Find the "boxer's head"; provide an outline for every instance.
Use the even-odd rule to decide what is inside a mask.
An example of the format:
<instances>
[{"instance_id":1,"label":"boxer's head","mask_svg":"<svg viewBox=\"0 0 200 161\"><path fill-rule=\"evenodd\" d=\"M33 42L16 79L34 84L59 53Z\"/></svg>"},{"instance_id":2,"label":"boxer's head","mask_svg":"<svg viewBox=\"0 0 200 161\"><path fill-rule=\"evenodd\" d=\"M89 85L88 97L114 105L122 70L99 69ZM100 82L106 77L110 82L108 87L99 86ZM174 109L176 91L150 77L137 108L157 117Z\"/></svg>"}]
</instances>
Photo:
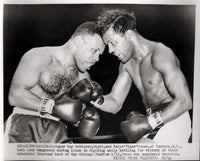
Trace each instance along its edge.
<instances>
[{"instance_id":1,"label":"boxer's head","mask_svg":"<svg viewBox=\"0 0 200 161\"><path fill-rule=\"evenodd\" d=\"M137 33L136 28L136 19L133 12L129 12L123 9L104 9L104 10L97 19L97 26L96 24L97 31L103 38L104 42L108 45L109 51L109 53L111 53L117 56L122 62L123 63L127 62L131 57L133 48L133 43L129 40Z\"/></svg>"},{"instance_id":2,"label":"boxer's head","mask_svg":"<svg viewBox=\"0 0 200 161\"><path fill-rule=\"evenodd\" d=\"M95 23L93 22L88 22L81 24L76 30L72 36L73 41L76 47L76 49L74 55L74 60L77 66L81 72L85 72L87 70L99 60L99 54L100 56L103 52L105 47L105 45L100 35L96 33L95 27Z\"/></svg>"}]
</instances>

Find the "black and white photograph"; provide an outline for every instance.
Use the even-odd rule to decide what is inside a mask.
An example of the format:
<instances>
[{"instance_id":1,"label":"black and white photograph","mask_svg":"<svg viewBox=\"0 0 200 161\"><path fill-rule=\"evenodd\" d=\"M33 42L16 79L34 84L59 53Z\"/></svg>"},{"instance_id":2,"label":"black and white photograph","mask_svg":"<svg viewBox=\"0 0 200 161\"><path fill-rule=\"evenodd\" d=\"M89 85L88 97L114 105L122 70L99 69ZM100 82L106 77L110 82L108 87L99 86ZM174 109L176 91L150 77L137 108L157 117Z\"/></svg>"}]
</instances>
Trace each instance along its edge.
<instances>
[{"instance_id":1,"label":"black and white photograph","mask_svg":"<svg viewBox=\"0 0 200 161\"><path fill-rule=\"evenodd\" d=\"M63 1L59 3L51 1L47 4L42 1L24 3L5 1L3 5L3 44L3 125L4 159L11 160L107 160L199 160L199 91L198 71L199 63L199 33L198 6L196 1L183 3L179 1L175 3L157 3L148 1L117 3L110 1L110 3L86 2L82 3Z\"/></svg>"}]
</instances>

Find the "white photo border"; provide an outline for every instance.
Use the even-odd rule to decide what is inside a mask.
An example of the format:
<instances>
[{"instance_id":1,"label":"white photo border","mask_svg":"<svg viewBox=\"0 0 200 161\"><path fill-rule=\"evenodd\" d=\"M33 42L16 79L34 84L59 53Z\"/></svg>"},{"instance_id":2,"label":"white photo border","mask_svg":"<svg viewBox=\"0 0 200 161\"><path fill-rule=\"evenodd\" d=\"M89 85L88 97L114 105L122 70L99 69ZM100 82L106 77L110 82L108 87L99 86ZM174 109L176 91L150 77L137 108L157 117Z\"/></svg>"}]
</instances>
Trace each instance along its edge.
<instances>
[{"instance_id":1,"label":"white photo border","mask_svg":"<svg viewBox=\"0 0 200 161\"><path fill-rule=\"evenodd\" d=\"M3 5L6 4L77 4L108 4L106 3L112 4L110 3L119 4L162 4L179 5L177 4L184 5L195 5L196 10L195 17L195 43L194 64L194 73L193 104L193 120L192 143L190 144L198 144L196 149L199 153L200 149L199 145L200 141L200 104L200 72L199 73L200 67L200 5L198 0L144 0L123 0L125 1L117 0L95 0L91 1L85 0L75 0L71 1L67 0L3 0L0 7L0 18L1 16L0 25L0 35L3 35ZM0 69L1 79L0 77L1 84L0 86L2 97L0 97L1 107L0 114L1 112L1 134L3 134L3 59L3 54L2 55L1 53L0 59L1 71ZM0 51L3 53L3 36L1 36L0 43L1 41ZM4 160L4 155L3 145L1 151L2 154L0 154L1 158L0 159ZM3 143L3 135L0 139L0 142ZM195 157L200 158L199 154Z\"/></svg>"}]
</instances>

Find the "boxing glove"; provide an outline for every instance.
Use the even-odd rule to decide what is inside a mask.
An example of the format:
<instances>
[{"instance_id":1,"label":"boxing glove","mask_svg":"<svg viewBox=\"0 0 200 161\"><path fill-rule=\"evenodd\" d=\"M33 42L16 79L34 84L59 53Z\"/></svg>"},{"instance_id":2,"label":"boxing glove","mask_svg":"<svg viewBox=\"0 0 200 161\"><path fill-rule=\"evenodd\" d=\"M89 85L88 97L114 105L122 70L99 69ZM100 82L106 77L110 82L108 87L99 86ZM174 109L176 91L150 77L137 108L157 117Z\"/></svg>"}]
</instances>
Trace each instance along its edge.
<instances>
[{"instance_id":1,"label":"boxing glove","mask_svg":"<svg viewBox=\"0 0 200 161\"><path fill-rule=\"evenodd\" d=\"M70 89L70 94L74 97L81 100L82 102L86 102L87 103L91 101L91 100L95 101L98 100L98 104L102 104L104 100L103 95L102 97L103 93L103 90L101 86L97 83L91 80L84 78L86 79L83 79L73 86L71 90Z\"/></svg>"},{"instance_id":2,"label":"boxing glove","mask_svg":"<svg viewBox=\"0 0 200 161\"><path fill-rule=\"evenodd\" d=\"M160 126L163 125L163 121L159 113L158 112L154 113L151 115L147 117L144 115L136 111L134 112L133 110L127 117L128 120L121 122L120 127L122 132L128 141L131 142L135 143L136 142L140 139L145 135L149 133L155 129L155 128Z\"/></svg>"},{"instance_id":3,"label":"boxing glove","mask_svg":"<svg viewBox=\"0 0 200 161\"><path fill-rule=\"evenodd\" d=\"M91 100L91 96L93 88L89 80L87 79L82 79L82 80L78 82L78 83L74 85L70 91L70 94L77 99L81 100L83 102L89 102Z\"/></svg>"},{"instance_id":4,"label":"boxing glove","mask_svg":"<svg viewBox=\"0 0 200 161\"><path fill-rule=\"evenodd\" d=\"M104 100L104 97L102 96L103 94L103 89L102 88L97 82L91 81L93 89L92 92L91 96L91 100L95 101L98 100L97 102L99 105L103 104Z\"/></svg>"},{"instance_id":5,"label":"boxing glove","mask_svg":"<svg viewBox=\"0 0 200 161\"><path fill-rule=\"evenodd\" d=\"M53 115L60 118L61 119L69 122L74 124L78 122L80 119L82 111L82 104L80 100L71 98L70 95L65 93L58 97L55 101L55 105L52 111L52 115Z\"/></svg>"},{"instance_id":6,"label":"boxing glove","mask_svg":"<svg viewBox=\"0 0 200 161\"><path fill-rule=\"evenodd\" d=\"M126 120L128 120L132 118L135 114L139 114L140 116L141 113L137 111L132 111L126 116Z\"/></svg>"},{"instance_id":7,"label":"boxing glove","mask_svg":"<svg viewBox=\"0 0 200 161\"><path fill-rule=\"evenodd\" d=\"M96 135L100 127L100 119L99 115L96 110L93 106L88 106L83 110L82 117L79 124L78 129L80 136L87 138L90 138Z\"/></svg>"}]
</instances>

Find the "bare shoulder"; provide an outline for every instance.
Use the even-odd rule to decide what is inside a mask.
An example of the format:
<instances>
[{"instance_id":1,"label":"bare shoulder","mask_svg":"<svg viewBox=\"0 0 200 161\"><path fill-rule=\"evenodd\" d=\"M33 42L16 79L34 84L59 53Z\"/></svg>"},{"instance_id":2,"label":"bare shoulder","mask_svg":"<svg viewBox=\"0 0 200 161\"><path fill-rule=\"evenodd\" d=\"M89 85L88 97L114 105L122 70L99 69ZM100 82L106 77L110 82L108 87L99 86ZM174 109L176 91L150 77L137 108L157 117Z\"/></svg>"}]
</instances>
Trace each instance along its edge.
<instances>
[{"instance_id":1,"label":"bare shoulder","mask_svg":"<svg viewBox=\"0 0 200 161\"><path fill-rule=\"evenodd\" d=\"M154 52L152 54L151 61L152 59L152 64L155 68L159 69L160 68L172 67L179 66L180 64L180 63L174 52L173 52L171 48L168 47L161 43L158 43L156 48Z\"/></svg>"},{"instance_id":2,"label":"bare shoulder","mask_svg":"<svg viewBox=\"0 0 200 161\"><path fill-rule=\"evenodd\" d=\"M33 48L28 51L23 55L22 59L26 59L29 60L29 59L33 61L38 60L42 60L40 61L46 60L46 61L51 59L51 55L49 54L48 53L48 49L44 47L40 47L42 48Z\"/></svg>"},{"instance_id":3,"label":"bare shoulder","mask_svg":"<svg viewBox=\"0 0 200 161\"><path fill-rule=\"evenodd\" d=\"M24 54L21 59L21 64L30 65L28 66L34 65L35 67L42 68L40 67L45 66L49 64L50 64L50 63L52 59L52 58L51 54L48 54L47 49L46 49L42 47L40 48L35 48L31 49Z\"/></svg>"},{"instance_id":4,"label":"bare shoulder","mask_svg":"<svg viewBox=\"0 0 200 161\"><path fill-rule=\"evenodd\" d=\"M129 61L123 64L124 63L120 63L119 68L119 72L123 72L128 70L126 69L132 68L133 65L131 60L129 60Z\"/></svg>"},{"instance_id":5,"label":"bare shoulder","mask_svg":"<svg viewBox=\"0 0 200 161\"><path fill-rule=\"evenodd\" d=\"M153 60L162 59L174 59L176 57L173 51L172 50L172 49L161 43L158 43L156 47L155 46L155 51L153 52L152 57Z\"/></svg>"}]
</instances>

